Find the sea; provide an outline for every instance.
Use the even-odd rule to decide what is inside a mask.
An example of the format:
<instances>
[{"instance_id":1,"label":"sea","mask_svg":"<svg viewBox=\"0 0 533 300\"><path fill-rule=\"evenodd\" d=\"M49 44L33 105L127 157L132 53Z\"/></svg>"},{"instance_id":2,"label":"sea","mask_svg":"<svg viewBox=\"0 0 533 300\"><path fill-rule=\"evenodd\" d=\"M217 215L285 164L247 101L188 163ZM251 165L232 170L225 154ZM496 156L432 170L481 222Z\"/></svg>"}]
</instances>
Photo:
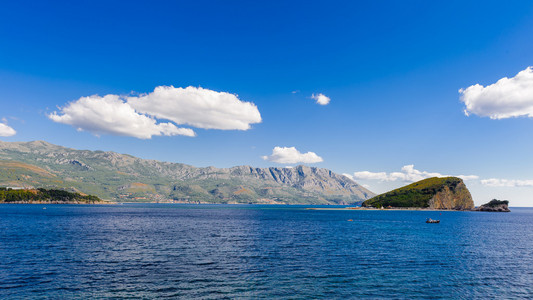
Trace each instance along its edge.
<instances>
[{"instance_id":1,"label":"sea","mask_svg":"<svg viewBox=\"0 0 533 300\"><path fill-rule=\"evenodd\" d=\"M42 205L0 204L0 299L119 299L123 298L220 299L504 299L533 298L533 208L511 208L511 213L432 211L311 210L306 206L242 205L127 204L119 205ZM439 219L440 224L425 224L426 218Z\"/></svg>"}]
</instances>

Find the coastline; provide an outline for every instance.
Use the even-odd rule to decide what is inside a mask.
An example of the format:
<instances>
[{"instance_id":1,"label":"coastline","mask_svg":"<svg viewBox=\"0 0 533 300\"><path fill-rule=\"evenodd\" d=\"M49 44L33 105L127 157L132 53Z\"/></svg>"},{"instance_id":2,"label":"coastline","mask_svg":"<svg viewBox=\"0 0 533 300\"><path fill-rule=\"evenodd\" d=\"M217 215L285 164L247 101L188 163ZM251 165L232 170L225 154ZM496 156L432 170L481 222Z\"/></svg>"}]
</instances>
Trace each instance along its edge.
<instances>
[{"instance_id":1,"label":"coastline","mask_svg":"<svg viewBox=\"0 0 533 300\"><path fill-rule=\"evenodd\" d=\"M12 202L0 202L0 204L87 204L91 205L96 204L94 205L101 204L118 204L115 202L109 202L105 201L99 202L89 202L69 201L14 201Z\"/></svg>"},{"instance_id":2,"label":"coastline","mask_svg":"<svg viewBox=\"0 0 533 300\"><path fill-rule=\"evenodd\" d=\"M376 208L356 207L334 208L322 208L319 207L315 208L305 208L308 210L342 210L351 211L355 210L372 211L477 211L473 209L471 210L463 210L445 209L423 208L415 208L417 207L409 208L394 208L380 209Z\"/></svg>"}]
</instances>

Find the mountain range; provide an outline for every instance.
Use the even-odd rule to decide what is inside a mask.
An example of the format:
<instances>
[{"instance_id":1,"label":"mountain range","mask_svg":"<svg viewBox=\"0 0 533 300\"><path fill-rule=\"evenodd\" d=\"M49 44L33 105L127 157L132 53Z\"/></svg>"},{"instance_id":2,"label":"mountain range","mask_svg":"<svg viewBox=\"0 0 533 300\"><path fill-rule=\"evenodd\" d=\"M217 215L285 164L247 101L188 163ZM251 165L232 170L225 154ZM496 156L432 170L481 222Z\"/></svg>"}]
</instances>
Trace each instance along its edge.
<instances>
[{"instance_id":1,"label":"mountain range","mask_svg":"<svg viewBox=\"0 0 533 300\"><path fill-rule=\"evenodd\" d=\"M58 188L80 193L95 195L103 199L121 202L169 202L192 203L257 203L280 204L358 204L376 195L349 178L326 169L306 166L286 167L255 168L250 166L238 166L230 168L198 167L180 163L174 163L143 159L129 155L112 152L81 150L77 150L51 144L43 141L23 142L0 142L0 186L19 188Z\"/></svg>"}]
</instances>

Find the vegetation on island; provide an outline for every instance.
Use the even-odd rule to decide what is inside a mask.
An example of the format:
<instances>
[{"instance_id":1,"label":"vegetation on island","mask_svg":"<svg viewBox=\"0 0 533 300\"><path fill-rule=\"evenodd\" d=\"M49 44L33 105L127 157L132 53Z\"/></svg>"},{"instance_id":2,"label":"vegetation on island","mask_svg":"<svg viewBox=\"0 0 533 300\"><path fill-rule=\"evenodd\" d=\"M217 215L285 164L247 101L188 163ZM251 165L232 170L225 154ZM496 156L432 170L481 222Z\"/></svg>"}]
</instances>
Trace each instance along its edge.
<instances>
[{"instance_id":1,"label":"vegetation on island","mask_svg":"<svg viewBox=\"0 0 533 300\"><path fill-rule=\"evenodd\" d=\"M451 202L449 200L464 202L463 199L471 201L471 197L467 189L457 188L461 185L464 186L463 182L460 178L454 177L432 177L408 185L374 197L363 202L362 206L367 207L385 208L389 207L408 208L441 208L458 209L455 203L450 207L441 207L442 203L436 205L429 200L440 198L435 196L442 192L449 191L450 197L454 199L438 199L439 202ZM465 207L473 206L473 201L472 204L468 203Z\"/></svg>"},{"instance_id":2,"label":"vegetation on island","mask_svg":"<svg viewBox=\"0 0 533 300\"><path fill-rule=\"evenodd\" d=\"M90 195L84 195L77 193L72 193L67 191L54 189L46 189L42 188L36 189L15 189L0 187L0 203L82 203L87 204L102 203L106 202L96 196Z\"/></svg>"},{"instance_id":3,"label":"vegetation on island","mask_svg":"<svg viewBox=\"0 0 533 300\"><path fill-rule=\"evenodd\" d=\"M489 202L483 205L483 206L488 207L497 207L503 205L508 205L509 203L509 201L507 200L500 200L494 199Z\"/></svg>"},{"instance_id":4,"label":"vegetation on island","mask_svg":"<svg viewBox=\"0 0 533 300\"><path fill-rule=\"evenodd\" d=\"M475 209L476 211L497 212L510 212L510 210L508 206L509 202L508 200L500 200L494 199L489 202L480 206Z\"/></svg>"}]
</instances>

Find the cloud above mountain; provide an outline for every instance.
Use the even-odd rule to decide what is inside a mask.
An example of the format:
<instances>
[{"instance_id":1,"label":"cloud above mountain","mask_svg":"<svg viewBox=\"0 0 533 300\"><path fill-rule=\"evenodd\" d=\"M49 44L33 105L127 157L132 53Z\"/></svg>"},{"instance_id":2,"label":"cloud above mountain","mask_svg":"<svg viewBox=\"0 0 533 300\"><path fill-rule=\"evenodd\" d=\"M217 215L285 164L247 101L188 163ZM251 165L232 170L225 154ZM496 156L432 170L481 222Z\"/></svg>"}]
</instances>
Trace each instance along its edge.
<instances>
[{"instance_id":1,"label":"cloud above mountain","mask_svg":"<svg viewBox=\"0 0 533 300\"><path fill-rule=\"evenodd\" d=\"M321 162L324 160L314 152L301 153L294 147L278 147L276 146L273 150L271 156L262 156L262 159L277 163L284 164L310 163L316 163Z\"/></svg>"},{"instance_id":2,"label":"cloud above mountain","mask_svg":"<svg viewBox=\"0 0 533 300\"><path fill-rule=\"evenodd\" d=\"M198 128L209 129L232 130L247 130L251 128L251 124L258 123L262 121L260 113L255 104L248 102L241 101L237 95L224 92L218 92L198 87L176 88L172 86L159 86L151 93L135 97L128 97L127 102L138 112L150 115L159 119L164 119L172 121L178 124L186 124Z\"/></svg>"},{"instance_id":3,"label":"cloud above mountain","mask_svg":"<svg viewBox=\"0 0 533 300\"><path fill-rule=\"evenodd\" d=\"M423 171L420 171L414 168L414 165L406 165L401 168L401 171L388 173L386 172L376 172L364 171L356 172L350 177L356 180L368 180L389 181L393 181L414 182L428 178L433 177L442 177L453 176L461 178L464 180L474 180L480 178L475 175L444 175L440 173Z\"/></svg>"},{"instance_id":4,"label":"cloud above mountain","mask_svg":"<svg viewBox=\"0 0 533 300\"><path fill-rule=\"evenodd\" d=\"M323 94L321 93L317 93L319 94L312 94L311 99L313 99L315 100L317 104L321 105L325 105L329 104L331 99Z\"/></svg>"},{"instance_id":5,"label":"cloud above mountain","mask_svg":"<svg viewBox=\"0 0 533 300\"><path fill-rule=\"evenodd\" d=\"M464 111L467 116L474 114L483 117L489 117L492 119L501 119L524 116L527 117L533 117L533 68L529 67L519 73L514 77L510 78L504 77L493 84L485 87L479 84L476 84L464 89L459 90L461 100L465 105Z\"/></svg>"},{"instance_id":6,"label":"cloud above mountain","mask_svg":"<svg viewBox=\"0 0 533 300\"><path fill-rule=\"evenodd\" d=\"M82 97L59 108L59 112L53 112L47 116L55 122L71 125L81 131L87 131L97 135L105 134L129 136L147 140L153 136L172 136L176 135L195 136L194 130L190 128L180 128L175 125L187 125L198 128L207 129L234 130L247 130L251 128L250 124L261 123L261 116L255 104L239 100L237 96L233 94L194 87L180 88L169 86L160 86L155 88L153 92L136 96L123 96L110 94L102 97L97 95L86 97ZM167 120L172 122L162 122L158 120Z\"/></svg>"},{"instance_id":7,"label":"cloud above mountain","mask_svg":"<svg viewBox=\"0 0 533 300\"><path fill-rule=\"evenodd\" d=\"M179 128L171 123L158 123L155 119L137 112L127 103L122 100L119 95L107 95L103 97L95 96L83 97L76 101L70 103L60 109L60 114L54 112L49 114L49 118L56 122L70 125L81 131L88 131L96 135L106 134L124 136L129 136L144 139L149 139L153 136L159 136L163 135L168 136L178 135L195 136L194 130L187 128Z\"/></svg>"},{"instance_id":8,"label":"cloud above mountain","mask_svg":"<svg viewBox=\"0 0 533 300\"><path fill-rule=\"evenodd\" d=\"M15 136L16 132L13 128L9 126L5 120L4 118L2 123L0 123L0 136L5 137Z\"/></svg>"}]
</instances>

